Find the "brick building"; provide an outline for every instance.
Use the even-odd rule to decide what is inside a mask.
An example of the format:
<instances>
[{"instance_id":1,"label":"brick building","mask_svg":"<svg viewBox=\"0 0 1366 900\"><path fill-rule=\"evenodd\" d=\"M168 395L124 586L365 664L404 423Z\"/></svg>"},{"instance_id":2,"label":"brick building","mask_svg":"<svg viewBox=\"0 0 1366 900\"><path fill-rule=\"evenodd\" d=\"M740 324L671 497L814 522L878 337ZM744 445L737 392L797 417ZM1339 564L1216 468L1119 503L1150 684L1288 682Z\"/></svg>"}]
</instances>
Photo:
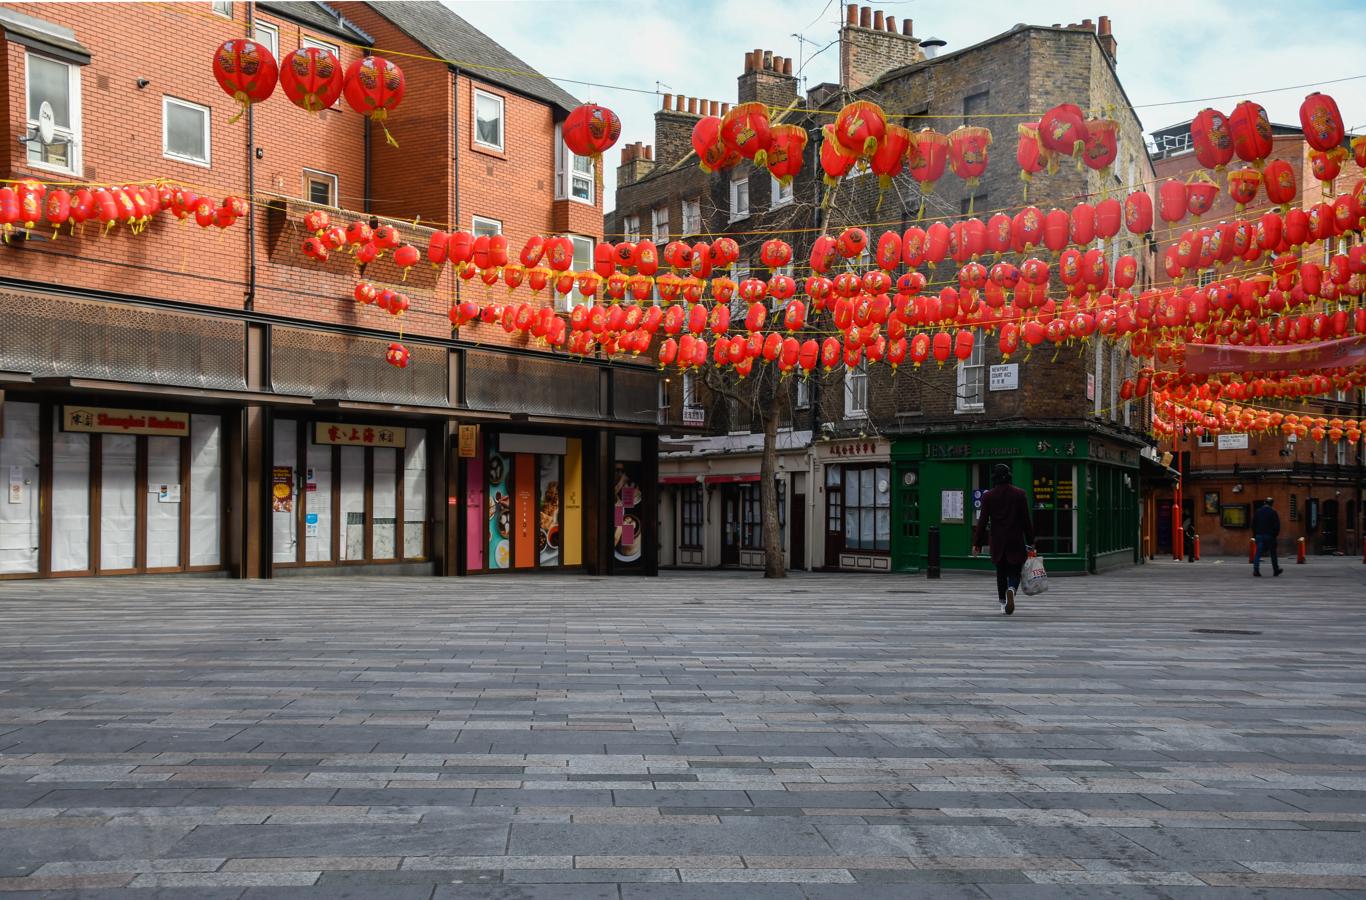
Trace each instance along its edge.
<instances>
[{"instance_id":1,"label":"brick building","mask_svg":"<svg viewBox=\"0 0 1366 900\"><path fill-rule=\"evenodd\" d=\"M559 138L559 125L578 102L439 3L218 2L190 4L0 4L1 178L75 187L165 181L208 197L249 197L251 212L221 232L163 214L138 235L125 228L32 229L0 245L0 302L7 324L0 346L4 423L0 462L10 474L10 501L0 509L0 577L202 571L253 577L339 570L439 574L570 566L597 573L654 571L655 374L645 366L567 359L491 324L470 324L453 336L447 310L459 298L506 301L509 292L422 262L404 274L387 254L364 268L340 250L322 264L301 254L304 215L322 208L337 223L387 224L422 251L435 228L506 234L514 251L532 234L570 234L577 258L590 259L603 222L591 161L569 155ZM209 63L220 42L244 35L269 47L278 60L299 47L328 48L347 66L364 55L394 53L406 76L406 97L387 123L399 146L344 103L312 115L291 104L281 90L233 123L236 104L216 85ZM409 296L411 307L400 319L351 298L359 278ZM385 347L400 338L412 355L407 369L386 364ZM534 299L566 312L573 296ZM144 54L147 35L176 35ZM54 126L45 142L39 114Z\"/></svg>"},{"instance_id":2,"label":"brick building","mask_svg":"<svg viewBox=\"0 0 1366 900\"><path fill-rule=\"evenodd\" d=\"M1144 189L1154 180L1141 126L1126 98L1116 70L1117 40L1106 17L1066 26L1021 25L971 46L946 52L916 36L913 22L851 4L839 33L841 83L817 85L800 98L785 61L764 50L747 54L736 99L749 100L763 90L774 120L798 122L810 134L804 167L791 186L792 201L783 206L767 172L745 164L710 176L700 171L685 139L698 117L725 105L668 98L656 117L656 146L625 148L608 236L654 232L655 239L732 234L742 243L742 265L755 270L757 246L772 235L792 242L800 281L814 236L854 226L868 228L874 242L881 231L1016 211L1027 204L1014 157L1017 123L1064 101L1118 122L1120 155L1108 176L1063 164L1055 175L1035 175L1027 202L1044 210ZM832 375L791 385L791 436L779 459L779 497L791 499L784 541L790 565L874 571L909 571L923 566L931 527L939 529L944 566L982 566L970 554L974 502L995 462L1008 461L1033 502L1041 547L1059 569L1094 571L1138 559L1139 467L1148 416L1142 404L1119 401L1119 386L1137 367L1124 346L1098 336L1090 342L1003 359L993 339L980 340L966 365L839 368ZM700 375L671 375L660 418L672 435L661 446L661 558L667 565L755 564L748 509L757 507L757 454L743 410L736 418L733 402L708 397ZM820 127L854 99L873 99L897 125L946 133L963 124L984 125L993 135L990 167L970 197L963 182L948 173L927 193L905 172L884 193L872 173L855 173L840 182L825 207L818 158ZM1152 284L1152 244L1123 232L1104 247L1112 261L1128 253L1139 261L1138 291ZM932 292L956 279L955 265L927 271Z\"/></svg>"},{"instance_id":3,"label":"brick building","mask_svg":"<svg viewBox=\"0 0 1366 900\"><path fill-rule=\"evenodd\" d=\"M1202 555L1243 555L1249 551L1251 513L1271 496L1282 520L1283 552L1303 537L1309 553L1357 552L1362 549L1362 449L1343 442L1299 440L1280 434L1214 434L1195 432L1176 439L1162 439L1160 449L1173 453L1173 460L1183 473L1180 520L1191 517L1200 538ZM1313 175L1307 143L1299 126L1273 124L1273 159L1287 159L1296 173L1296 194L1292 203L1307 209L1324 199L1323 186ZM1187 120L1152 132L1156 178L1186 180L1202 169L1191 144L1191 123ZM1258 405L1304 415L1361 419L1366 400L1362 392L1338 392L1300 402L1259 401ZM1188 219L1171 228L1158 230L1158 259L1187 229L1243 217L1254 218L1269 208L1263 192L1254 206L1240 213L1222 185L1213 208L1197 224ZM1147 527L1153 552L1172 552L1174 491L1160 491ZM1266 272L1266 259L1201 271L1197 277L1201 284L1229 275ZM1346 251L1347 238L1304 245L1298 256L1325 264L1332 254ZM1336 181L1339 191L1365 175L1349 154ZM1338 305L1320 300L1313 312L1334 312ZM1243 167L1235 160L1230 170ZM1160 284L1169 285L1164 272Z\"/></svg>"}]
</instances>

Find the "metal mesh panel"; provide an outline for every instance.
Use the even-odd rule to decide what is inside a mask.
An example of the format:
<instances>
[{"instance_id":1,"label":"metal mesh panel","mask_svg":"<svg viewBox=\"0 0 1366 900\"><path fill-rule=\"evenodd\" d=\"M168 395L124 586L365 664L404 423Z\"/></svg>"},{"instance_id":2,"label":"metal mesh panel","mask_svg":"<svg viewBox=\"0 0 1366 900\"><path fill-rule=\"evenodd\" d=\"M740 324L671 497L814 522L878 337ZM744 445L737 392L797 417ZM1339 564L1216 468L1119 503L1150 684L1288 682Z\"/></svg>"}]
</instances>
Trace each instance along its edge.
<instances>
[{"instance_id":1,"label":"metal mesh panel","mask_svg":"<svg viewBox=\"0 0 1366 900\"><path fill-rule=\"evenodd\" d=\"M506 412L584 417L597 417L603 414L599 404L598 367L577 362L535 358L510 354L470 350L465 355L466 400L472 409Z\"/></svg>"},{"instance_id":2,"label":"metal mesh panel","mask_svg":"<svg viewBox=\"0 0 1366 900\"><path fill-rule=\"evenodd\" d=\"M614 418L624 421L647 422L653 423L657 420L659 399L658 392L659 377L654 370L634 371L618 368L613 371L613 386Z\"/></svg>"},{"instance_id":3,"label":"metal mesh panel","mask_svg":"<svg viewBox=\"0 0 1366 900\"><path fill-rule=\"evenodd\" d=\"M0 291L0 315L5 323L0 339L0 369L30 373L36 377L72 377L233 390L245 389L245 326L240 321L99 301Z\"/></svg>"},{"instance_id":4,"label":"metal mesh panel","mask_svg":"<svg viewBox=\"0 0 1366 900\"><path fill-rule=\"evenodd\" d=\"M411 343L405 344L410 352L408 367L403 369L391 365L384 359L389 341L280 326L275 326L271 333L271 369L273 389L278 393L304 395L314 398L441 406L447 405L447 351L441 347Z\"/></svg>"}]
</instances>

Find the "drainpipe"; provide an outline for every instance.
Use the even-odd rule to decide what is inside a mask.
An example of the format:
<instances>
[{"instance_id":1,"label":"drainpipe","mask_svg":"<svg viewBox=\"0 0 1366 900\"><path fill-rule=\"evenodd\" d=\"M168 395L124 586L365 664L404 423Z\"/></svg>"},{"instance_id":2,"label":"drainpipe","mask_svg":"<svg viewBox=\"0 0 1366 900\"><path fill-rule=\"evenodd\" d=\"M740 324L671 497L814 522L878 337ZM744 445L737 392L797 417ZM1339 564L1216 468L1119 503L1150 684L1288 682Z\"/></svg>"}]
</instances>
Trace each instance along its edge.
<instances>
[{"instance_id":1,"label":"drainpipe","mask_svg":"<svg viewBox=\"0 0 1366 900\"><path fill-rule=\"evenodd\" d=\"M248 104L247 109L246 142L247 158L247 190L250 206L246 232L247 250L247 287L244 300L244 310L250 312L254 310L257 274L255 236L256 201L254 186L254 166L256 151L254 143L254 104ZM247 7L247 38L254 38L254 18L255 4L254 0L249 0Z\"/></svg>"},{"instance_id":2,"label":"drainpipe","mask_svg":"<svg viewBox=\"0 0 1366 900\"><path fill-rule=\"evenodd\" d=\"M452 129L453 139L453 152L452 156L453 176L454 225L451 230L459 230L461 221L460 202L460 180L459 153L461 140L459 134L459 84L460 70L458 66L452 66L452 114L455 121ZM455 292L455 303L460 303L462 283L464 279L454 276Z\"/></svg>"}]
</instances>

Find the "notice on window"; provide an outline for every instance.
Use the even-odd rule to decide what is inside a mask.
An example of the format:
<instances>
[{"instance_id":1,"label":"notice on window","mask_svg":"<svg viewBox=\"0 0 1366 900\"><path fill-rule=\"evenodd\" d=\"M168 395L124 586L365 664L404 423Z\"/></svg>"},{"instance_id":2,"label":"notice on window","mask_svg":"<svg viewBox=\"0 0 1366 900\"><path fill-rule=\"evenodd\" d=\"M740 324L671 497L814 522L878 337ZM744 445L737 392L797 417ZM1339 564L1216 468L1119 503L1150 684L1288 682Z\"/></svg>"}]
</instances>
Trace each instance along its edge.
<instances>
[{"instance_id":1,"label":"notice on window","mask_svg":"<svg viewBox=\"0 0 1366 900\"><path fill-rule=\"evenodd\" d=\"M1074 482L1069 478L1056 483L1056 496L1057 508L1062 509L1069 509L1073 508L1074 502Z\"/></svg>"},{"instance_id":2,"label":"notice on window","mask_svg":"<svg viewBox=\"0 0 1366 900\"><path fill-rule=\"evenodd\" d=\"M1055 499L1055 482L1049 474L1037 474L1032 481L1032 494L1035 508L1051 509Z\"/></svg>"},{"instance_id":3,"label":"notice on window","mask_svg":"<svg viewBox=\"0 0 1366 900\"><path fill-rule=\"evenodd\" d=\"M23 502L24 494L24 475L22 466L12 465L9 468L9 504L19 504Z\"/></svg>"},{"instance_id":4,"label":"notice on window","mask_svg":"<svg viewBox=\"0 0 1366 900\"><path fill-rule=\"evenodd\" d=\"M181 484L159 484L157 494L159 503L181 503Z\"/></svg>"},{"instance_id":5,"label":"notice on window","mask_svg":"<svg viewBox=\"0 0 1366 900\"><path fill-rule=\"evenodd\" d=\"M959 523L964 522L965 492L960 490L943 490L941 494L941 522Z\"/></svg>"},{"instance_id":6,"label":"notice on window","mask_svg":"<svg viewBox=\"0 0 1366 900\"><path fill-rule=\"evenodd\" d=\"M273 468L272 483L272 511L277 512L292 512L294 486L293 467L285 466L277 466Z\"/></svg>"}]
</instances>

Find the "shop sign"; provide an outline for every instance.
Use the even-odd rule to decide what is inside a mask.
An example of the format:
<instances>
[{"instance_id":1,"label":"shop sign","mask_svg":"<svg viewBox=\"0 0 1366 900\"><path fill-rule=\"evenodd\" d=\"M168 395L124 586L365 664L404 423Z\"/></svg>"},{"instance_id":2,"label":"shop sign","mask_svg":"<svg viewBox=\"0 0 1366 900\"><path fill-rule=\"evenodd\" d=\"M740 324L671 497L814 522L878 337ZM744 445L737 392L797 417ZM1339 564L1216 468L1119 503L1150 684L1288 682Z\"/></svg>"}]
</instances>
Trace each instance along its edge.
<instances>
[{"instance_id":1,"label":"shop sign","mask_svg":"<svg viewBox=\"0 0 1366 900\"><path fill-rule=\"evenodd\" d=\"M1014 363L993 365L989 367L989 391L1017 390L1019 386L1019 363Z\"/></svg>"},{"instance_id":2,"label":"shop sign","mask_svg":"<svg viewBox=\"0 0 1366 900\"><path fill-rule=\"evenodd\" d=\"M848 442L829 445L828 452L830 456L849 457L875 455L879 452L877 444L873 442L865 441L861 442Z\"/></svg>"},{"instance_id":3,"label":"shop sign","mask_svg":"<svg viewBox=\"0 0 1366 900\"><path fill-rule=\"evenodd\" d=\"M686 406L683 408L682 421L684 425L705 425L705 409L700 407L690 407Z\"/></svg>"},{"instance_id":4,"label":"shop sign","mask_svg":"<svg viewBox=\"0 0 1366 900\"><path fill-rule=\"evenodd\" d=\"M406 429L388 426L359 425L319 422L315 424L314 443L319 444L397 448L403 448L406 444Z\"/></svg>"},{"instance_id":5,"label":"shop sign","mask_svg":"<svg viewBox=\"0 0 1366 900\"><path fill-rule=\"evenodd\" d=\"M184 437L189 436L189 413L102 408L76 406L63 406L63 430L67 432Z\"/></svg>"},{"instance_id":6,"label":"shop sign","mask_svg":"<svg viewBox=\"0 0 1366 900\"><path fill-rule=\"evenodd\" d=\"M927 456L931 458L963 458L971 455L971 445L966 443L956 445L938 444L927 444Z\"/></svg>"},{"instance_id":7,"label":"shop sign","mask_svg":"<svg viewBox=\"0 0 1366 900\"><path fill-rule=\"evenodd\" d=\"M272 512L292 512L293 508L294 482L294 471L292 466L274 466L272 472Z\"/></svg>"},{"instance_id":8,"label":"shop sign","mask_svg":"<svg viewBox=\"0 0 1366 900\"><path fill-rule=\"evenodd\" d=\"M1075 455L1075 441L1070 441L1063 443L1055 444L1046 440L1038 440L1036 446L1037 453L1041 455L1064 456L1070 457Z\"/></svg>"},{"instance_id":9,"label":"shop sign","mask_svg":"<svg viewBox=\"0 0 1366 900\"><path fill-rule=\"evenodd\" d=\"M1245 450L1249 448L1249 435L1245 433L1238 433L1236 434L1221 434L1217 435L1217 450Z\"/></svg>"},{"instance_id":10,"label":"shop sign","mask_svg":"<svg viewBox=\"0 0 1366 900\"><path fill-rule=\"evenodd\" d=\"M458 433L458 457L463 458L475 458L477 453L479 430L479 425L460 425Z\"/></svg>"}]
</instances>

